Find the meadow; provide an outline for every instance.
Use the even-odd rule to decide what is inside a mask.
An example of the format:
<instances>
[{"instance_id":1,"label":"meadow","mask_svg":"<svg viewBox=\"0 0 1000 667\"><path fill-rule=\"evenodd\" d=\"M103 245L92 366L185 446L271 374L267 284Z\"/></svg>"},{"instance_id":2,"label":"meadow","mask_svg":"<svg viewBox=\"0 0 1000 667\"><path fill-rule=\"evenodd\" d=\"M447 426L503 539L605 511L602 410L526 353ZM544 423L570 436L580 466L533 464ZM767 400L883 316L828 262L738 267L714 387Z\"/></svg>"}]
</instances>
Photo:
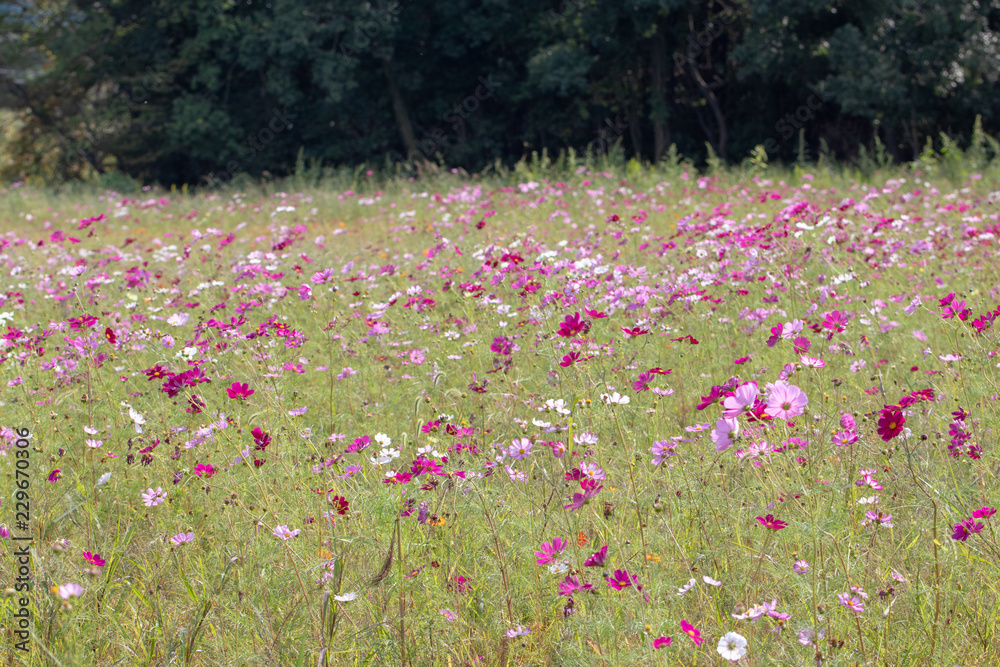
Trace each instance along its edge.
<instances>
[{"instance_id":1,"label":"meadow","mask_svg":"<svg viewBox=\"0 0 1000 667\"><path fill-rule=\"evenodd\" d=\"M419 181L358 170L345 182L290 182L195 194L150 188L134 193L47 190L17 183L0 191L2 458L4 663L34 665L988 665L999 662L997 466L1000 169L953 161L860 172L813 165L700 173L680 163L663 170L524 162L514 171L482 178L444 172ZM30 544L30 593L15 587L21 546Z\"/></svg>"}]
</instances>

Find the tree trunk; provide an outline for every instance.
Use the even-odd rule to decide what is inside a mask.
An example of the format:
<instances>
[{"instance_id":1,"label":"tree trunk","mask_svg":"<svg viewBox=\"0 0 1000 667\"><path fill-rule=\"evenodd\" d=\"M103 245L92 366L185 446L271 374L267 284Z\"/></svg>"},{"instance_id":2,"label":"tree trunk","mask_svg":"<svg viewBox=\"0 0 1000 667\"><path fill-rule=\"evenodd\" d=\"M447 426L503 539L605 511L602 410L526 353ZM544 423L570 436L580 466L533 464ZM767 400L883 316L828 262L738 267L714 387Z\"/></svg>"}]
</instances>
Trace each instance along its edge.
<instances>
[{"instance_id":1,"label":"tree trunk","mask_svg":"<svg viewBox=\"0 0 1000 667\"><path fill-rule=\"evenodd\" d=\"M725 116L722 111L720 103L712 87L705 81L700 72L696 63L692 61L690 64L690 71L701 93L706 99L714 115L718 129L718 138L715 150L721 159L726 160L727 156L726 147L728 138L728 134Z\"/></svg>"},{"instance_id":2,"label":"tree trunk","mask_svg":"<svg viewBox=\"0 0 1000 667\"><path fill-rule=\"evenodd\" d=\"M670 132L668 122L668 109L665 97L666 82L665 77L666 42L662 32L658 30L652 37L650 64L651 82L651 119L653 124L654 138L654 151L653 160L657 163L667 151L671 142Z\"/></svg>"},{"instance_id":3,"label":"tree trunk","mask_svg":"<svg viewBox=\"0 0 1000 667\"><path fill-rule=\"evenodd\" d=\"M416 144L414 131L400 90L391 66L391 60L387 58L383 62L383 68L390 94L394 113L398 129L405 148L407 157L411 158L420 152Z\"/></svg>"}]
</instances>

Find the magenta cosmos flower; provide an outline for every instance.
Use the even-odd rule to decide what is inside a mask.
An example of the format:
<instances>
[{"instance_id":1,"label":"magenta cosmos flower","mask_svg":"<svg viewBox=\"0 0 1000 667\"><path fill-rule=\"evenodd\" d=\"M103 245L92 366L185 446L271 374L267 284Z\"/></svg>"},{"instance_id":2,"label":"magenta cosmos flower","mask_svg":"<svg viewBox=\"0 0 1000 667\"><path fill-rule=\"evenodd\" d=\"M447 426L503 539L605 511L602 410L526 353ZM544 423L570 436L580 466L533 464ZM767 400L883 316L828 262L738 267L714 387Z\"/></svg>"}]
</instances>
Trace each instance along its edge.
<instances>
[{"instance_id":1,"label":"magenta cosmos flower","mask_svg":"<svg viewBox=\"0 0 1000 667\"><path fill-rule=\"evenodd\" d=\"M99 554L88 552L83 552L83 555L86 560L93 565L99 567L103 567L106 563L105 559L103 559Z\"/></svg>"},{"instance_id":2,"label":"magenta cosmos flower","mask_svg":"<svg viewBox=\"0 0 1000 667\"><path fill-rule=\"evenodd\" d=\"M608 547L606 545L586 559L584 563L584 567L602 567L606 560Z\"/></svg>"},{"instance_id":3,"label":"magenta cosmos flower","mask_svg":"<svg viewBox=\"0 0 1000 667\"><path fill-rule=\"evenodd\" d=\"M535 553L538 565L543 565L554 562L556 556L562 552L567 546L567 541L560 538L555 538L551 543L543 543L541 547L541 551Z\"/></svg>"},{"instance_id":4,"label":"magenta cosmos flower","mask_svg":"<svg viewBox=\"0 0 1000 667\"><path fill-rule=\"evenodd\" d=\"M780 381L773 384L769 394L765 411L767 415L788 421L803 414L805 407L808 403L808 399L799 387Z\"/></svg>"},{"instance_id":5,"label":"magenta cosmos flower","mask_svg":"<svg viewBox=\"0 0 1000 667\"><path fill-rule=\"evenodd\" d=\"M682 631L690 637L695 642L696 646L700 646L705 640L701 635L701 631L695 627L686 620L682 620L681 625Z\"/></svg>"},{"instance_id":6,"label":"magenta cosmos flower","mask_svg":"<svg viewBox=\"0 0 1000 667\"><path fill-rule=\"evenodd\" d=\"M637 582L637 576L629 574L626 570L615 570L613 577L607 577L606 580L609 586L619 591L631 586Z\"/></svg>"},{"instance_id":7,"label":"magenta cosmos flower","mask_svg":"<svg viewBox=\"0 0 1000 667\"><path fill-rule=\"evenodd\" d=\"M977 522L972 518L968 518L959 523L954 525L953 530L952 539L965 542L973 533L978 533L982 530L984 526L981 522Z\"/></svg>"},{"instance_id":8,"label":"magenta cosmos flower","mask_svg":"<svg viewBox=\"0 0 1000 667\"><path fill-rule=\"evenodd\" d=\"M769 529L776 530L780 530L788 526L786 523L780 520L775 518L771 513L763 517L758 516L756 519L760 524Z\"/></svg>"},{"instance_id":9,"label":"magenta cosmos flower","mask_svg":"<svg viewBox=\"0 0 1000 667\"><path fill-rule=\"evenodd\" d=\"M247 398L254 393L254 390L249 388L248 383L243 383L233 382L230 388L227 389L228 396L232 399L243 400Z\"/></svg>"}]
</instances>

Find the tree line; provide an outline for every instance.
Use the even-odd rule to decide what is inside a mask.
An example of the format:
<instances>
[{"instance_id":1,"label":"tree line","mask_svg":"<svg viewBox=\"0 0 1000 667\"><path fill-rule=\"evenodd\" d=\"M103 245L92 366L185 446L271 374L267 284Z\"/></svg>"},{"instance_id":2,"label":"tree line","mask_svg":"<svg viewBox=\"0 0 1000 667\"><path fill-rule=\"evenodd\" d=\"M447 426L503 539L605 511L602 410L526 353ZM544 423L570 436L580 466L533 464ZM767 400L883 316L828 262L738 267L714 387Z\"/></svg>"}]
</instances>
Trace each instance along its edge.
<instances>
[{"instance_id":1,"label":"tree line","mask_svg":"<svg viewBox=\"0 0 1000 667\"><path fill-rule=\"evenodd\" d=\"M769 160L847 159L874 149L896 161L912 160L941 141L968 141L977 115L986 134L999 129L1000 2L992 0L480 0L17 0L0 3L0 96L4 133L0 135L0 177L72 179L118 171L138 180L168 184L226 182L239 174L285 176L303 165L402 165L416 172L427 162L476 172L499 162L508 164L536 151L602 154L612 150L651 164L681 154L697 160L737 163L764 152Z\"/></svg>"}]
</instances>

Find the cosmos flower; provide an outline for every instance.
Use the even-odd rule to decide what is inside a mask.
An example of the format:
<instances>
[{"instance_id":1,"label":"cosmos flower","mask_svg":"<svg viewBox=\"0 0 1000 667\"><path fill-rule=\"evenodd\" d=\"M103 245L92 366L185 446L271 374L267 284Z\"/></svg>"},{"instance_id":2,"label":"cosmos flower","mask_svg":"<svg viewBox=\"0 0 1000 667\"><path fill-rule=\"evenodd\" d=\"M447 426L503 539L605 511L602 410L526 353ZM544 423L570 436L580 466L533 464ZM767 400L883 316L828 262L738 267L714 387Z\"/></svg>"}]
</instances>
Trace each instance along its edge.
<instances>
[{"instance_id":1,"label":"cosmos flower","mask_svg":"<svg viewBox=\"0 0 1000 667\"><path fill-rule=\"evenodd\" d=\"M780 530L788 526L786 523L776 518L771 514L769 514L764 517L759 516L755 519L766 528L774 530Z\"/></svg>"},{"instance_id":2,"label":"cosmos flower","mask_svg":"<svg viewBox=\"0 0 1000 667\"><path fill-rule=\"evenodd\" d=\"M725 659L732 661L737 661L741 659L746 655L748 642L744 636L734 632L727 632L719 641L717 648L718 653Z\"/></svg>"},{"instance_id":3,"label":"cosmos flower","mask_svg":"<svg viewBox=\"0 0 1000 667\"><path fill-rule=\"evenodd\" d=\"M695 627L686 620L682 620L681 625L682 631L689 636L696 645L699 646L706 640L701 635L701 631Z\"/></svg>"},{"instance_id":4,"label":"cosmos flower","mask_svg":"<svg viewBox=\"0 0 1000 667\"><path fill-rule=\"evenodd\" d=\"M283 541L286 541L298 536L301 532L301 529L290 530L287 525L279 525L274 529L273 534L275 537Z\"/></svg>"},{"instance_id":5,"label":"cosmos flower","mask_svg":"<svg viewBox=\"0 0 1000 667\"><path fill-rule=\"evenodd\" d=\"M231 386L226 390L230 399L244 400L253 394L254 390L249 388L248 383L243 383L233 382Z\"/></svg>"},{"instance_id":6,"label":"cosmos flower","mask_svg":"<svg viewBox=\"0 0 1000 667\"><path fill-rule=\"evenodd\" d=\"M902 432L906 420L898 406L885 406L881 412L877 430L883 441L887 442L894 438Z\"/></svg>"},{"instance_id":7,"label":"cosmos flower","mask_svg":"<svg viewBox=\"0 0 1000 667\"><path fill-rule=\"evenodd\" d=\"M155 489L149 488L141 494L144 505L148 507L154 507L162 503L166 498L166 493L160 486Z\"/></svg>"}]
</instances>

